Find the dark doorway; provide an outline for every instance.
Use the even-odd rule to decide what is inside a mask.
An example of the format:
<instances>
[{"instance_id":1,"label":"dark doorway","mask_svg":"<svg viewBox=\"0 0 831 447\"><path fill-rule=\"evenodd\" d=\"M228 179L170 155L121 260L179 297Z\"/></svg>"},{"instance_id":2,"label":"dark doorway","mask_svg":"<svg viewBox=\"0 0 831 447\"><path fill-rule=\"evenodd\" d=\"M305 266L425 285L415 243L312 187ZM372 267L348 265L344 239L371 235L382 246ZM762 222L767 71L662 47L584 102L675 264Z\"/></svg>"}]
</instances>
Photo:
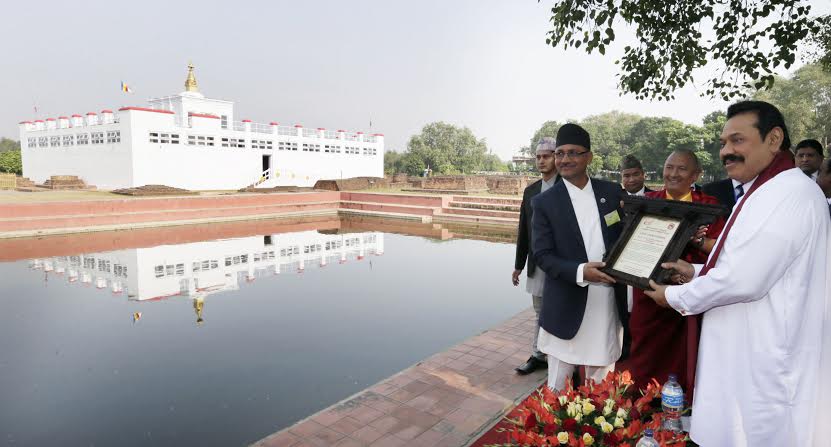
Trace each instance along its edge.
<instances>
[{"instance_id":1,"label":"dark doorway","mask_svg":"<svg viewBox=\"0 0 831 447\"><path fill-rule=\"evenodd\" d=\"M270 158L271 160L271 155L263 155L262 158L262 171L265 178L268 179L270 178L270 168L271 163Z\"/></svg>"}]
</instances>

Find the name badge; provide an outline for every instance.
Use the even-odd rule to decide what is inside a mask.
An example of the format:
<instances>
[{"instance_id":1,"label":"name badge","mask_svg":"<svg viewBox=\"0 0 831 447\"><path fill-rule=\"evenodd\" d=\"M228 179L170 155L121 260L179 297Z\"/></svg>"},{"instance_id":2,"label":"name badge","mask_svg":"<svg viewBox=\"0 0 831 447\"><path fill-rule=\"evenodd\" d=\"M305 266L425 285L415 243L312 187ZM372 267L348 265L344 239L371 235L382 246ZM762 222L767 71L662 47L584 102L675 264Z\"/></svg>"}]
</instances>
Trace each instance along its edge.
<instances>
[{"instance_id":1,"label":"name badge","mask_svg":"<svg viewBox=\"0 0 831 447\"><path fill-rule=\"evenodd\" d=\"M613 211L605 215L604 218L607 227L609 227L621 221L620 216L617 210L613 210Z\"/></svg>"}]
</instances>

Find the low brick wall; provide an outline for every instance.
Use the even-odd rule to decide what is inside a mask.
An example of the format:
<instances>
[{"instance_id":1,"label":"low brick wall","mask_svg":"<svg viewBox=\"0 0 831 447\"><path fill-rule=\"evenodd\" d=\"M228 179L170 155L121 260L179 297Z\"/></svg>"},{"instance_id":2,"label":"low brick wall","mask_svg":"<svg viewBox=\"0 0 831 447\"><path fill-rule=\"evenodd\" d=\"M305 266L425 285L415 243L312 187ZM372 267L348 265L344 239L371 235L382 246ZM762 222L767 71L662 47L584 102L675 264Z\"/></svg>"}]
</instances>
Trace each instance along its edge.
<instances>
[{"instance_id":1,"label":"low brick wall","mask_svg":"<svg viewBox=\"0 0 831 447\"><path fill-rule=\"evenodd\" d=\"M352 178L337 180L318 180L313 187L318 190L337 191L360 190L379 188L388 188L391 182L386 178L368 177L355 177L357 178Z\"/></svg>"},{"instance_id":2,"label":"low brick wall","mask_svg":"<svg viewBox=\"0 0 831 447\"><path fill-rule=\"evenodd\" d=\"M488 192L496 194L503 194L514 195L521 194L524 190L526 186L536 179L523 176L489 176L487 179Z\"/></svg>"},{"instance_id":3,"label":"low brick wall","mask_svg":"<svg viewBox=\"0 0 831 447\"><path fill-rule=\"evenodd\" d=\"M427 190L462 190L466 191L487 190L487 182L485 176L436 176L430 177L424 179L423 188Z\"/></svg>"},{"instance_id":4,"label":"low brick wall","mask_svg":"<svg viewBox=\"0 0 831 447\"><path fill-rule=\"evenodd\" d=\"M16 175L14 174L0 173L0 189L16 189Z\"/></svg>"}]
</instances>

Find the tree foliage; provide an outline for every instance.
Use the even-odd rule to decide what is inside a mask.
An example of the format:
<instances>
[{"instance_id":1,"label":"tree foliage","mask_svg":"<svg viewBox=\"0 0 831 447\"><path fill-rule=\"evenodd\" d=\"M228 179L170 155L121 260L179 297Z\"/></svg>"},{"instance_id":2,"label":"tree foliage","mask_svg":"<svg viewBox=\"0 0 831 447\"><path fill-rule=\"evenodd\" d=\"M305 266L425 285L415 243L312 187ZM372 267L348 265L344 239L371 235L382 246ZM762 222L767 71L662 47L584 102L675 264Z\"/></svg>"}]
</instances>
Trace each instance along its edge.
<instances>
[{"instance_id":1,"label":"tree foliage","mask_svg":"<svg viewBox=\"0 0 831 447\"><path fill-rule=\"evenodd\" d=\"M797 50L802 43L812 42L817 50L816 57L831 64L831 27L822 21L829 18L811 17L811 7L802 0L555 0L551 20L553 28L548 34L547 44L556 47L583 49L588 53L596 51L603 55L616 38L615 30L634 27L636 43L625 46L623 56L615 62L620 65L619 87L623 93L633 94L639 99L674 100L674 91L692 82L695 72L704 65L714 63L718 70L706 82L705 95L727 99L741 96L749 89L758 90L773 85L775 79L773 71L781 66L787 69L795 63Z\"/></svg>"},{"instance_id":2,"label":"tree foliage","mask_svg":"<svg viewBox=\"0 0 831 447\"><path fill-rule=\"evenodd\" d=\"M390 174L398 172L403 172L412 175L421 175L424 169L429 167L434 174L465 174L477 171L507 171L508 167L499 157L489 151L484 139L477 139L470 129L466 127L459 127L442 122L436 122L425 125L420 133L411 137L408 143L407 151L402 154L391 152L385 153L385 173Z\"/></svg>"},{"instance_id":3,"label":"tree foliage","mask_svg":"<svg viewBox=\"0 0 831 447\"><path fill-rule=\"evenodd\" d=\"M677 149L689 149L697 153L707 180L724 177L724 171L717 153L720 148L718 139L725 121L723 112L714 112L708 115L701 126L686 124L678 120L666 117L646 117L613 111L607 113L591 116L577 122L588 131L591 136L594 156L588 172L594 176L618 179L616 175L623 157L629 154L636 156L642 163L646 172L653 172L653 179L659 180L663 165L670 152ZM546 122L535 134L544 133L552 122Z\"/></svg>"},{"instance_id":4,"label":"tree foliage","mask_svg":"<svg viewBox=\"0 0 831 447\"><path fill-rule=\"evenodd\" d=\"M819 64L812 64L801 67L789 78L778 78L770 90L755 93L754 98L773 103L782 111L791 136L791 140L795 143L803 139L810 138L817 139L826 147L831 141L831 72L824 71Z\"/></svg>"},{"instance_id":5,"label":"tree foliage","mask_svg":"<svg viewBox=\"0 0 831 447\"><path fill-rule=\"evenodd\" d=\"M20 151L20 146L19 142L8 138L0 138L0 152L15 150Z\"/></svg>"},{"instance_id":6,"label":"tree foliage","mask_svg":"<svg viewBox=\"0 0 831 447\"><path fill-rule=\"evenodd\" d=\"M1 152L0 153L0 172L13 173L20 175L22 172L22 167L21 154L20 150L6 150Z\"/></svg>"}]
</instances>

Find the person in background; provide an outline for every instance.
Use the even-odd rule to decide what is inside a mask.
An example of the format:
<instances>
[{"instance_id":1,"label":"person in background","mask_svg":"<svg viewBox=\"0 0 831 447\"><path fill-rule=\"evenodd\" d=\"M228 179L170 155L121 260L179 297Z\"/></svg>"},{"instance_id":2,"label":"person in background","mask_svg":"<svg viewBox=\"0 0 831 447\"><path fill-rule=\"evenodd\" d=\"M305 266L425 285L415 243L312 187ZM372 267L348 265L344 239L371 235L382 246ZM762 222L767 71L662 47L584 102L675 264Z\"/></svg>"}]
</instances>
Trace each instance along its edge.
<instances>
[{"instance_id":1,"label":"person in background","mask_svg":"<svg viewBox=\"0 0 831 447\"><path fill-rule=\"evenodd\" d=\"M641 162L634 155L628 154L622 160L620 166L620 170L622 185L628 195L643 196L647 192L653 191L645 186L645 174ZM627 285L627 310L631 312L633 304L633 288Z\"/></svg>"},{"instance_id":2,"label":"person in background","mask_svg":"<svg viewBox=\"0 0 831 447\"><path fill-rule=\"evenodd\" d=\"M816 181L819 169L824 157L822 145L817 140L811 139L807 139L799 142L795 148L795 157L797 166L807 175Z\"/></svg>"},{"instance_id":3,"label":"person in background","mask_svg":"<svg viewBox=\"0 0 831 447\"><path fill-rule=\"evenodd\" d=\"M623 189L630 195L643 196L645 192L653 191L644 185L645 179L645 174L641 162L635 156L630 154L625 156L622 160L620 166L620 171Z\"/></svg>"},{"instance_id":4,"label":"person in background","mask_svg":"<svg viewBox=\"0 0 831 447\"><path fill-rule=\"evenodd\" d=\"M669 374L676 374L690 402L693 395L701 318L697 315L683 316L673 310L660 307L640 289L635 289L632 309L629 322L632 339L632 346L628 366L638 389L645 388L653 377L661 383L666 382ZM669 155L664 164L663 173L665 189L648 193L645 197L708 204L718 204L718 199L690 189L691 185L700 177L702 170L698 159L694 152L686 150L676 150ZM691 263L704 263L724 226L724 219L720 218L708 227L706 232L690 241L680 258Z\"/></svg>"},{"instance_id":5,"label":"person in background","mask_svg":"<svg viewBox=\"0 0 831 447\"><path fill-rule=\"evenodd\" d=\"M527 262L527 273L526 290L532 297L533 308L536 314L536 327L532 344L532 354L526 362L514 370L519 374L525 375L542 368L547 368L546 355L537 349L537 341L539 330L539 319L542 306L542 298L545 279L545 272L537 268L534 259L534 251L531 245L532 235L532 214L531 200L536 196L552 187L557 180L554 153L556 146L555 139L550 137L543 137L536 146L536 166L543 177L525 188L520 208L520 214L516 247L515 267L512 276L512 282L514 286L518 286L520 282L520 276Z\"/></svg>"},{"instance_id":6,"label":"person in background","mask_svg":"<svg viewBox=\"0 0 831 447\"><path fill-rule=\"evenodd\" d=\"M831 213L831 158L823 161L821 165L817 179L817 182L824 194L829 204L829 213Z\"/></svg>"}]
</instances>

